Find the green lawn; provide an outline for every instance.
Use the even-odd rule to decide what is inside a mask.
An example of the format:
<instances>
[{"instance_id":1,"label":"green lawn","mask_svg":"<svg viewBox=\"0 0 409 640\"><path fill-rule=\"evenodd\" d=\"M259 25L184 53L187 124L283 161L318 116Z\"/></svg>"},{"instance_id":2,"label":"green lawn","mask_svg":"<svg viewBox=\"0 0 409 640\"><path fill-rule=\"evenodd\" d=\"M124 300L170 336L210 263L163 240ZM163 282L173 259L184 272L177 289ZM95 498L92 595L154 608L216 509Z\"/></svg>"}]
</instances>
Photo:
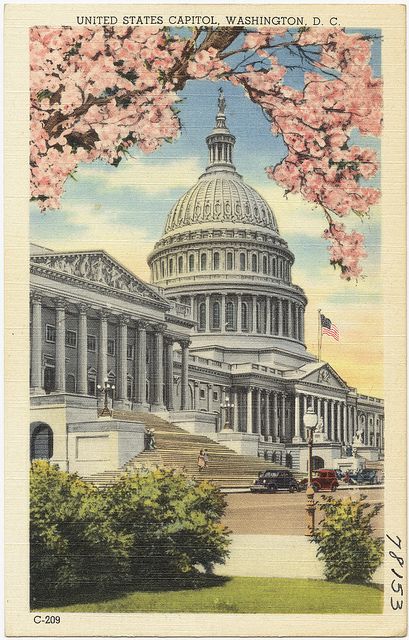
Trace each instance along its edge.
<instances>
[{"instance_id":1,"label":"green lawn","mask_svg":"<svg viewBox=\"0 0 409 640\"><path fill-rule=\"evenodd\" d=\"M52 610L76 612L172 612L200 613L198 612L227 613L348 613L355 614L364 613L373 614L382 612L383 604L383 592L381 587L339 584L316 580L240 577L235 577L215 585L202 588L161 591L131 591L106 599L97 596L91 597L72 598L72 604L59 606L55 603L43 610Z\"/></svg>"}]
</instances>

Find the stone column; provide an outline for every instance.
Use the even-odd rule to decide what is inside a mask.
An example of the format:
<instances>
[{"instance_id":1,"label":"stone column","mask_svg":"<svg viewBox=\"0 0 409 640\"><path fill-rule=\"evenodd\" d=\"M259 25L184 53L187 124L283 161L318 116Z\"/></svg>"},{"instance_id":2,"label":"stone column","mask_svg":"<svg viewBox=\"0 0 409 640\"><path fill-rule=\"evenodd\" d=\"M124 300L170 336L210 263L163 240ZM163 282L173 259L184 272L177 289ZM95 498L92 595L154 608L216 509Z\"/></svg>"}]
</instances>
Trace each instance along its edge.
<instances>
[{"instance_id":1,"label":"stone column","mask_svg":"<svg viewBox=\"0 0 409 640\"><path fill-rule=\"evenodd\" d=\"M127 405L127 332L128 318L122 315L119 320L119 355L118 398L120 404Z\"/></svg>"},{"instance_id":2,"label":"stone column","mask_svg":"<svg viewBox=\"0 0 409 640\"><path fill-rule=\"evenodd\" d=\"M208 412L212 412L213 410L213 384L209 383L207 384L208 392Z\"/></svg>"},{"instance_id":3,"label":"stone column","mask_svg":"<svg viewBox=\"0 0 409 640\"><path fill-rule=\"evenodd\" d=\"M220 329L221 333L225 333L226 331L226 298L225 294L221 294L221 303L220 307L221 311L220 318Z\"/></svg>"},{"instance_id":4,"label":"stone column","mask_svg":"<svg viewBox=\"0 0 409 640\"><path fill-rule=\"evenodd\" d=\"M233 389L231 394L232 398L233 405L233 415L231 427L235 432L239 431L239 394L237 390L238 389Z\"/></svg>"},{"instance_id":5,"label":"stone column","mask_svg":"<svg viewBox=\"0 0 409 640\"><path fill-rule=\"evenodd\" d=\"M259 436L261 433L261 391L259 387L255 388L256 398L256 432Z\"/></svg>"},{"instance_id":6,"label":"stone column","mask_svg":"<svg viewBox=\"0 0 409 640\"><path fill-rule=\"evenodd\" d=\"M278 334L279 336L283 336L283 301L280 297L278 300Z\"/></svg>"},{"instance_id":7,"label":"stone column","mask_svg":"<svg viewBox=\"0 0 409 640\"><path fill-rule=\"evenodd\" d=\"M98 383L102 389L104 386L104 382L107 376L107 344L108 328L107 324L108 320L108 314L104 309L100 313L100 322L98 344L98 376L97 374Z\"/></svg>"},{"instance_id":8,"label":"stone column","mask_svg":"<svg viewBox=\"0 0 409 640\"><path fill-rule=\"evenodd\" d=\"M246 429L247 433L252 433L252 401L252 393L253 389L254 388L250 387L247 390L247 412Z\"/></svg>"},{"instance_id":9,"label":"stone column","mask_svg":"<svg viewBox=\"0 0 409 640\"><path fill-rule=\"evenodd\" d=\"M347 416L347 407L346 402L343 402L343 440L345 444L348 443L349 439L348 429Z\"/></svg>"},{"instance_id":10,"label":"stone column","mask_svg":"<svg viewBox=\"0 0 409 640\"><path fill-rule=\"evenodd\" d=\"M304 329L305 331L304 322L304 307L300 307L300 341L304 343Z\"/></svg>"},{"instance_id":11,"label":"stone column","mask_svg":"<svg viewBox=\"0 0 409 640\"><path fill-rule=\"evenodd\" d=\"M321 412L322 406L321 398L317 398L317 410L318 422L321 417Z\"/></svg>"},{"instance_id":12,"label":"stone column","mask_svg":"<svg viewBox=\"0 0 409 640\"><path fill-rule=\"evenodd\" d=\"M288 337L292 338L293 336L293 312L292 303L289 299L288 302Z\"/></svg>"},{"instance_id":13,"label":"stone column","mask_svg":"<svg viewBox=\"0 0 409 640\"><path fill-rule=\"evenodd\" d=\"M282 415L281 416L281 429L283 440L286 440L286 435L287 437L286 430L286 397L285 393L282 393L281 403L282 401L281 411Z\"/></svg>"},{"instance_id":14,"label":"stone column","mask_svg":"<svg viewBox=\"0 0 409 640\"><path fill-rule=\"evenodd\" d=\"M242 299L241 294L238 294L237 297L237 320L236 318L237 333L241 333L242 331Z\"/></svg>"},{"instance_id":15,"label":"stone column","mask_svg":"<svg viewBox=\"0 0 409 640\"><path fill-rule=\"evenodd\" d=\"M60 392L65 392L65 343L66 331L65 324L66 326L65 317L65 301L62 299L56 299L55 316L56 333L55 356L56 365L55 372L55 391Z\"/></svg>"},{"instance_id":16,"label":"stone column","mask_svg":"<svg viewBox=\"0 0 409 640\"><path fill-rule=\"evenodd\" d=\"M328 399L325 398L323 401L324 407L324 414L323 418L324 424L324 433L328 436L326 437L330 438L329 426L328 413Z\"/></svg>"},{"instance_id":17,"label":"stone column","mask_svg":"<svg viewBox=\"0 0 409 640\"><path fill-rule=\"evenodd\" d=\"M252 333L257 333L257 296L253 295L252 298Z\"/></svg>"},{"instance_id":18,"label":"stone column","mask_svg":"<svg viewBox=\"0 0 409 640\"><path fill-rule=\"evenodd\" d=\"M145 322L139 321L137 325L137 347L135 351L135 379L136 377L135 393L136 401L139 406L143 407L147 407L146 388L147 371L146 362L147 336L146 331L148 326Z\"/></svg>"},{"instance_id":19,"label":"stone column","mask_svg":"<svg viewBox=\"0 0 409 640\"><path fill-rule=\"evenodd\" d=\"M199 393L199 383L198 381L194 381L194 409L195 411L199 411L200 405L199 407L200 402Z\"/></svg>"},{"instance_id":20,"label":"stone column","mask_svg":"<svg viewBox=\"0 0 409 640\"><path fill-rule=\"evenodd\" d=\"M206 293L205 298L205 309L206 315L205 328L205 332L208 333L210 332L210 295Z\"/></svg>"},{"instance_id":21,"label":"stone column","mask_svg":"<svg viewBox=\"0 0 409 640\"><path fill-rule=\"evenodd\" d=\"M272 435L271 434L271 430L270 409L270 390L266 390L265 403L265 434L268 436Z\"/></svg>"},{"instance_id":22,"label":"stone column","mask_svg":"<svg viewBox=\"0 0 409 640\"><path fill-rule=\"evenodd\" d=\"M293 443L298 443L302 442L301 432L300 425L300 398L298 393L296 393L294 399L294 436L292 440Z\"/></svg>"},{"instance_id":23,"label":"stone column","mask_svg":"<svg viewBox=\"0 0 409 640\"><path fill-rule=\"evenodd\" d=\"M160 410L164 408L163 399L163 334L164 326L160 325L156 325L154 332L154 357L153 380L154 384L153 393L153 409Z\"/></svg>"},{"instance_id":24,"label":"stone column","mask_svg":"<svg viewBox=\"0 0 409 640\"><path fill-rule=\"evenodd\" d=\"M341 440L341 403L339 400L337 403L337 441L340 442Z\"/></svg>"},{"instance_id":25,"label":"stone column","mask_svg":"<svg viewBox=\"0 0 409 640\"><path fill-rule=\"evenodd\" d=\"M335 401L330 399L331 424L330 427L330 440L334 442L335 434Z\"/></svg>"},{"instance_id":26,"label":"stone column","mask_svg":"<svg viewBox=\"0 0 409 640\"><path fill-rule=\"evenodd\" d=\"M280 442L280 435L278 421L278 396L276 391L274 391L273 394L273 438L275 442Z\"/></svg>"},{"instance_id":27,"label":"stone column","mask_svg":"<svg viewBox=\"0 0 409 640\"><path fill-rule=\"evenodd\" d=\"M166 388L166 396L167 408L170 412L174 410L173 378L173 340L167 336L166 341L166 376L165 380Z\"/></svg>"},{"instance_id":28,"label":"stone column","mask_svg":"<svg viewBox=\"0 0 409 640\"><path fill-rule=\"evenodd\" d=\"M87 353L87 308L85 304L79 305L78 330L78 355L77 362L78 366L77 375L77 392L83 395L87 395L88 391L88 386Z\"/></svg>"},{"instance_id":29,"label":"stone column","mask_svg":"<svg viewBox=\"0 0 409 640\"><path fill-rule=\"evenodd\" d=\"M182 350L181 376L181 410L188 410L188 380L189 358L189 350L190 340L184 340L180 342Z\"/></svg>"},{"instance_id":30,"label":"stone column","mask_svg":"<svg viewBox=\"0 0 409 640\"><path fill-rule=\"evenodd\" d=\"M32 330L31 353L31 390L33 394L43 393L42 382L42 305L41 298L38 294L33 294L32 299Z\"/></svg>"},{"instance_id":31,"label":"stone column","mask_svg":"<svg viewBox=\"0 0 409 640\"><path fill-rule=\"evenodd\" d=\"M294 336L296 340L299 340L299 305L295 303L294 308Z\"/></svg>"}]
</instances>

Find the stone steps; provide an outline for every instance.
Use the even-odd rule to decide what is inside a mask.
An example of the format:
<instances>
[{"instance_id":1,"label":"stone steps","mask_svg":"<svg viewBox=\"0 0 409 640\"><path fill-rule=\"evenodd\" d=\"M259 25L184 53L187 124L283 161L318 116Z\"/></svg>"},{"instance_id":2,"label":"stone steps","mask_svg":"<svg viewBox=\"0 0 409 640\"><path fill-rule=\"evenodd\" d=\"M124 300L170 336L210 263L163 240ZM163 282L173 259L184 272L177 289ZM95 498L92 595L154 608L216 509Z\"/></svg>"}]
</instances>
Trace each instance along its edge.
<instances>
[{"instance_id":1,"label":"stone steps","mask_svg":"<svg viewBox=\"0 0 409 640\"><path fill-rule=\"evenodd\" d=\"M283 466L250 456L243 456L205 436L190 433L154 414L148 413L134 413L123 411L114 411L113 417L117 419L140 422L155 430L155 437L157 449L145 451L128 462L122 469L97 474L84 478L100 487L105 487L116 481L125 473L131 473L139 470L160 468L177 470L194 479L206 479L223 488L234 488L247 487L252 484L257 477L259 472L269 468L284 468ZM197 457L200 449L207 449L209 457L209 464L205 471L199 472L197 465Z\"/></svg>"}]
</instances>

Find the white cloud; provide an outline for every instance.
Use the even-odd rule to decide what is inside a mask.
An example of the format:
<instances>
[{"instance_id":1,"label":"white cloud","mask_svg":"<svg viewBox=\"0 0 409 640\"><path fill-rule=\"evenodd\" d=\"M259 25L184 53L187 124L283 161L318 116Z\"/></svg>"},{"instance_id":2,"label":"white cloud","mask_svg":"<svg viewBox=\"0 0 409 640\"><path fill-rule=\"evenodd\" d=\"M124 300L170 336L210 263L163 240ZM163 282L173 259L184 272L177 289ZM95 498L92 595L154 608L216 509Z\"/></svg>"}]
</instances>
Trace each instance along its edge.
<instances>
[{"instance_id":1,"label":"white cloud","mask_svg":"<svg viewBox=\"0 0 409 640\"><path fill-rule=\"evenodd\" d=\"M198 158L187 158L179 160L166 161L159 161L153 158L129 158L112 171L102 171L98 168L84 167L81 171L81 177L100 181L105 189L117 189L130 188L150 194L156 194L166 192L176 188L188 188L193 185L203 170Z\"/></svg>"}]
</instances>

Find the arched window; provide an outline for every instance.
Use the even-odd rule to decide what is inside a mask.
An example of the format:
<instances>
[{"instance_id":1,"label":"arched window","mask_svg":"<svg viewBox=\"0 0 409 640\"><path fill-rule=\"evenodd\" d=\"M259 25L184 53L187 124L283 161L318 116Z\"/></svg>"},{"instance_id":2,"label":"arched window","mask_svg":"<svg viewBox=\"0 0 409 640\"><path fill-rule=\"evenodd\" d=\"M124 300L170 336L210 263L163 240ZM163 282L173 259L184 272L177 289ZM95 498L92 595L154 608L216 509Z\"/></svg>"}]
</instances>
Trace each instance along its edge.
<instances>
[{"instance_id":1,"label":"arched window","mask_svg":"<svg viewBox=\"0 0 409 640\"><path fill-rule=\"evenodd\" d=\"M246 257L245 253L240 253L240 270L243 271L246 269Z\"/></svg>"},{"instance_id":2,"label":"arched window","mask_svg":"<svg viewBox=\"0 0 409 640\"><path fill-rule=\"evenodd\" d=\"M272 274L275 278L277 275L277 261L275 257L272 260Z\"/></svg>"},{"instance_id":3,"label":"arched window","mask_svg":"<svg viewBox=\"0 0 409 640\"><path fill-rule=\"evenodd\" d=\"M220 329L220 304L219 302L215 302L213 303L212 314L212 321L213 329Z\"/></svg>"},{"instance_id":4,"label":"arched window","mask_svg":"<svg viewBox=\"0 0 409 640\"><path fill-rule=\"evenodd\" d=\"M179 256L178 261L178 273L182 273L183 271L183 256Z\"/></svg>"},{"instance_id":5,"label":"arched window","mask_svg":"<svg viewBox=\"0 0 409 640\"><path fill-rule=\"evenodd\" d=\"M258 269L257 264L257 256L256 254L252 254L252 270L253 272L257 272Z\"/></svg>"},{"instance_id":6,"label":"arched window","mask_svg":"<svg viewBox=\"0 0 409 640\"><path fill-rule=\"evenodd\" d=\"M233 268L233 254L232 252L228 252L226 258L226 266L227 270L232 270Z\"/></svg>"},{"instance_id":7,"label":"arched window","mask_svg":"<svg viewBox=\"0 0 409 640\"><path fill-rule=\"evenodd\" d=\"M49 425L42 423L35 423L31 425L32 433L31 432L30 455L31 460L38 459L50 460L53 455L53 432Z\"/></svg>"},{"instance_id":8,"label":"arched window","mask_svg":"<svg viewBox=\"0 0 409 640\"><path fill-rule=\"evenodd\" d=\"M200 259L200 268L203 272L204 271L207 269L207 257L205 253L202 253Z\"/></svg>"},{"instance_id":9,"label":"arched window","mask_svg":"<svg viewBox=\"0 0 409 640\"><path fill-rule=\"evenodd\" d=\"M206 304L203 302L199 304L199 311L198 315L199 323L199 330L204 331L206 328Z\"/></svg>"},{"instance_id":10,"label":"arched window","mask_svg":"<svg viewBox=\"0 0 409 640\"><path fill-rule=\"evenodd\" d=\"M169 263L169 275L173 275L173 260L174 259L170 258Z\"/></svg>"},{"instance_id":11,"label":"arched window","mask_svg":"<svg viewBox=\"0 0 409 640\"><path fill-rule=\"evenodd\" d=\"M257 333L261 333L261 305L260 303L256 303L256 327Z\"/></svg>"},{"instance_id":12,"label":"arched window","mask_svg":"<svg viewBox=\"0 0 409 640\"><path fill-rule=\"evenodd\" d=\"M215 252L213 256L213 268L214 270L218 270L220 267L220 256L219 252Z\"/></svg>"},{"instance_id":13,"label":"arched window","mask_svg":"<svg viewBox=\"0 0 409 640\"><path fill-rule=\"evenodd\" d=\"M194 256L195 255L191 254L189 256L189 270L191 273L194 269Z\"/></svg>"},{"instance_id":14,"label":"arched window","mask_svg":"<svg viewBox=\"0 0 409 640\"><path fill-rule=\"evenodd\" d=\"M241 319L242 331L248 331L248 305L246 302L242 302L241 317Z\"/></svg>"},{"instance_id":15,"label":"arched window","mask_svg":"<svg viewBox=\"0 0 409 640\"><path fill-rule=\"evenodd\" d=\"M229 301L228 301L226 305L226 329L229 330L234 330L235 328L235 307L233 302Z\"/></svg>"},{"instance_id":16,"label":"arched window","mask_svg":"<svg viewBox=\"0 0 409 640\"><path fill-rule=\"evenodd\" d=\"M265 256L263 256L263 273L266 274L267 274L268 268L268 264L267 257Z\"/></svg>"},{"instance_id":17,"label":"arched window","mask_svg":"<svg viewBox=\"0 0 409 640\"><path fill-rule=\"evenodd\" d=\"M165 273L165 265L163 260L162 259L160 266L161 277L163 278Z\"/></svg>"}]
</instances>

